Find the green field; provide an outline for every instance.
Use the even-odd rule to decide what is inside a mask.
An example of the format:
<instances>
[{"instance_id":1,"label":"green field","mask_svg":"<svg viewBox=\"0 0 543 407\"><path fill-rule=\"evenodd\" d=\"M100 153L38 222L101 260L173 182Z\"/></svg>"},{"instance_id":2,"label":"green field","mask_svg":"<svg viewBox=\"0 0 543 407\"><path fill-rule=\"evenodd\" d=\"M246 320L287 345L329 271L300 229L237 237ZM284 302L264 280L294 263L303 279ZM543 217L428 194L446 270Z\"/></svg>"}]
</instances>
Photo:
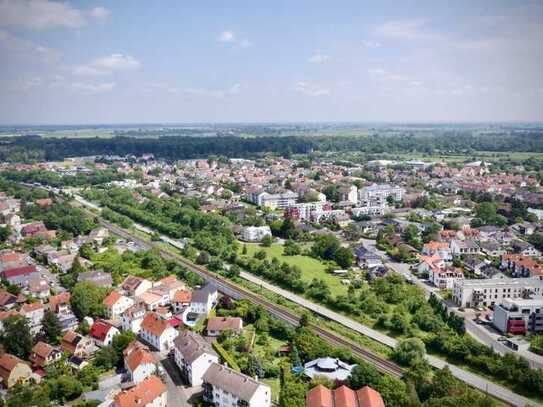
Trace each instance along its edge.
<instances>
[{"instance_id":1,"label":"green field","mask_svg":"<svg viewBox=\"0 0 543 407\"><path fill-rule=\"evenodd\" d=\"M315 278L324 280L327 284L331 291L332 295L347 295L347 286L341 284L341 278L327 273L325 265L320 261L311 257L301 255L293 256L283 256L283 246L279 244L274 244L270 247L263 247L258 244L247 244L247 256L253 256L255 252L262 250L266 252L269 259L275 257L281 262L285 262L290 265L294 265L300 267L303 281L309 283ZM244 243L240 242L240 254Z\"/></svg>"}]
</instances>

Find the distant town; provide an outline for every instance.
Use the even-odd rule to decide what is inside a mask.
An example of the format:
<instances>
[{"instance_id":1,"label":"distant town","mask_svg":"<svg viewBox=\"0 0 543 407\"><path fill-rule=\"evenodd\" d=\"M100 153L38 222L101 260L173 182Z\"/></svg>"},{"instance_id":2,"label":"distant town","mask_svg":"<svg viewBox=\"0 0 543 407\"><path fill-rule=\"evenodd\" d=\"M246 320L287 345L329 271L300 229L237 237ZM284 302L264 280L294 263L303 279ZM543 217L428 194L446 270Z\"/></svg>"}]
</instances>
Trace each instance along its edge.
<instances>
[{"instance_id":1,"label":"distant town","mask_svg":"<svg viewBox=\"0 0 543 407\"><path fill-rule=\"evenodd\" d=\"M149 154L71 157L61 161L9 162L0 163L0 276L0 341L4 352L0 358L2 394L8 406L39 405L43 402L84 406L304 406L392 406L433 405L446 395L477 406L541 405L543 390L543 226L543 197L541 173L523 165L505 166L502 160L378 159L357 163L301 155L295 158L270 155L252 159L219 157L171 161Z\"/></svg>"}]
</instances>

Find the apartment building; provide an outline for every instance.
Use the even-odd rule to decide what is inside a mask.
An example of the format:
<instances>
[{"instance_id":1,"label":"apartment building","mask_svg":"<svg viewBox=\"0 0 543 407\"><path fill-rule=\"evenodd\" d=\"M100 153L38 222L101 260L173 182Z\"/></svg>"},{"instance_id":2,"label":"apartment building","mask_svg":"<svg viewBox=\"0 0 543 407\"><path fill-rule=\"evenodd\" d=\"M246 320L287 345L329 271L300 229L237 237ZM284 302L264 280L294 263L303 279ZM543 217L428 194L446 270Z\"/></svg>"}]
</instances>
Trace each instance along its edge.
<instances>
[{"instance_id":1,"label":"apartment building","mask_svg":"<svg viewBox=\"0 0 543 407\"><path fill-rule=\"evenodd\" d=\"M500 304L507 298L524 298L543 299L543 278L539 277L527 278L517 278L513 279L504 277L502 278L483 279L471 280L461 279L454 282L453 291L453 299L456 304L461 307L469 307L492 306L496 304Z\"/></svg>"},{"instance_id":2,"label":"apartment building","mask_svg":"<svg viewBox=\"0 0 543 407\"><path fill-rule=\"evenodd\" d=\"M241 239L248 242L259 242L263 240L265 236L272 236L271 230L269 226L262 226L258 227L254 226L250 226L242 228L241 233Z\"/></svg>"},{"instance_id":3,"label":"apartment building","mask_svg":"<svg viewBox=\"0 0 543 407\"><path fill-rule=\"evenodd\" d=\"M233 406L256 407L267 407L271 406L271 388L241 373L239 373L225 366L216 363L212 363L203 376L203 386L204 390L203 397L205 401L212 403L216 407L229 407Z\"/></svg>"},{"instance_id":4,"label":"apartment building","mask_svg":"<svg viewBox=\"0 0 543 407\"><path fill-rule=\"evenodd\" d=\"M301 203L289 206L285 211L285 217L295 220L307 221L309 220L318 221L319 219L332 211L332 205L328 202L322 202L313 202Z\"/></svg>"},{"instance_id":5,"label":"apartment building","mask_svg":"<svg viewBox=\"0 0 543 407\"><path fill-rule=\"evenodd\" d=\"M288 207L296 204L299 195L291 191L287 191L279 194L271 194L267 192L263 192L257 195L255 204L261 207L265 207L269 208L273 210L276 209L283 210Z\"/></svg>"},{"instance_id":6,"label":"apartment building","mask_svg":"<svg viewBox=\"0 0 543 407\"><path fill-rule=\"evenodd\" d=\"M358 199L359 203L369 203L367 202L386 203L387 199L390 195L395 201L401 201L405 193L405 189L397 186L386 184L373 184L373 185L359 189L358 194Z\"/></svg>"},{"instance_id":7,"label":"apartment building","mask_svg":"<svg viewBox=\"0 0 543 407\"><path fill-rule=\"evenodd\" d=\"M508 333L514 334L539 333L543 333L543 299L531 299L505 298L501 304L497 304L494 308L493 321L493 325L501 332L505 334Z\"/></svg>"}]
</instances>

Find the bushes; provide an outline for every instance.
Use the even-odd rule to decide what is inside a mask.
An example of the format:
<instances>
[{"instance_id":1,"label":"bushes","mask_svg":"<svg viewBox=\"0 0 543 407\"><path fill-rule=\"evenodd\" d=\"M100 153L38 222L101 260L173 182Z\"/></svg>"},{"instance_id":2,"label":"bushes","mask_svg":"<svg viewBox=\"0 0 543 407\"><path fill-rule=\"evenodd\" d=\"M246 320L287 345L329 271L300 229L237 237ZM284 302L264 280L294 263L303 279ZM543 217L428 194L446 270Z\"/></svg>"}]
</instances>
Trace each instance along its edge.
<instances>
[{"instance_id":1,"label":"bushes","mask_svg":"<svg viewBox=\"0 0 543 407\"><path fill-rule=\"evenodd\" d=\"M237 363L227 351L223 348L221 344L218 343L218 341L213 341L212 345L214 349L219 355L223 362L227 364L230 368L238 372L242 372L238 364Z\"/></svg>"}]
</instances>

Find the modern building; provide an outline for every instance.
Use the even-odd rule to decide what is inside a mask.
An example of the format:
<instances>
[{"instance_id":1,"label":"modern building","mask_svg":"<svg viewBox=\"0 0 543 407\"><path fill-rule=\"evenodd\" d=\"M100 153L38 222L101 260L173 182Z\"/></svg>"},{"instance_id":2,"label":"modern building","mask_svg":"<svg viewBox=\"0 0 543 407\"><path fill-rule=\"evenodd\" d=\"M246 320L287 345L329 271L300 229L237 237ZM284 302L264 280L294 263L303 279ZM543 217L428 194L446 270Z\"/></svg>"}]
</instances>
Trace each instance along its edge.
<instances>
[{"instance_id":1,"label":"modern building","mask_svg":"<svg viewBox=\"0 0 543 407\"><path fill-rule=\"evenodd\" d=\"M358 200L364 207L367 203L372 202L379 204L387 202L387 198L391 196L393 200L398 202L402 200L405 193L405 189L394 185L382 184L373 184L373 185L362 188L358 190Z\"/></svg>"},{"instance_id":2,"label":"modern building","mask_svg":"<svg viewBox=\"0 0 543 407\"><path fill-rule=\"evenodd\" d=\"M180 332L178 336L174 341L174 359L181 372L182 375L191 386L198 386L203 384L203 376L212 363L219 363L218 356L210 344L201 336L189 330L185 330Z\"/></svg>"},{"instance_id":3,"label":"modern building","mask_svg":"<svg viewBox=\"0 0 543 407\"><path fill-rule=\"evenodd\" d=\"M357 365L350 365L336 358L326 357L324 358L319 358L309 362L304 365L304 372L308 377L313 378L317 376L322 376L335 381L335 380L344 381L350 377L352 369Z\"/></svg>"},{"instance_id":4,"label":"modern building","mask_svg":"<svg viewBox=\"0 0 543 407\"><path fill-rule=\"evenodd\" d=\"M271 230L269 226L250 226L242 228L241 233L241 239L248 242L259 242L263 240L265 236L272 236Z\"/></svg>"},{"instance_id":5,"label":"modern building","mask_svg":"<svg viewBox=\"0 0 543 407\"><path fill-rule=\"evenodd\" d=\"M279 194L271 194L267 192L263 192L257 195L255 204L261 207L265 207L269 208L273 210L277 209L282 210L288 207L293 205L297 203L298 198L298 194L291 191L287 191Z\"/></svg>"},{"instance_id":6,"label":"modern building","mask_svg":"<svg viewBox=\"0 0 543 407\"><path fill-rule=\"evenodd\" d=\"M539 299L543 298L543 278L539 277L527 278L517 278L513 279L505 277L503 278L481 279L468 280L462 279L455 282L453 288L453 299L456 304L461 307L468 307L493 306L496 304L501 304L505 298L528 298Z\"/></svg>"},{"instance_id":7,"label":"modern building","mask_svg":"<svg viewBox=\"0 0 543 407\"><path fill-rule=\"evenodd\" d=\"M501 332L505 334L508 333L514 334L539 333L543 333L543 299L533 299L505 298L501 304L497 304L494 308L493 321L493 325Z\"/></svg>"},{"instance_id":8,"label":"modern building","mask_svg":"<svg viewBox=\"0 0 543 407\"><path fill-rule=\"evenodd\" d=\"M212 363L203 376L203 387L204 391L203 396L204 400L211 403L216 407L230 407L234 406L255 407L267 407L271 406L271 388L250 377L217 363Z\"/></svg>"}]
</instances>

